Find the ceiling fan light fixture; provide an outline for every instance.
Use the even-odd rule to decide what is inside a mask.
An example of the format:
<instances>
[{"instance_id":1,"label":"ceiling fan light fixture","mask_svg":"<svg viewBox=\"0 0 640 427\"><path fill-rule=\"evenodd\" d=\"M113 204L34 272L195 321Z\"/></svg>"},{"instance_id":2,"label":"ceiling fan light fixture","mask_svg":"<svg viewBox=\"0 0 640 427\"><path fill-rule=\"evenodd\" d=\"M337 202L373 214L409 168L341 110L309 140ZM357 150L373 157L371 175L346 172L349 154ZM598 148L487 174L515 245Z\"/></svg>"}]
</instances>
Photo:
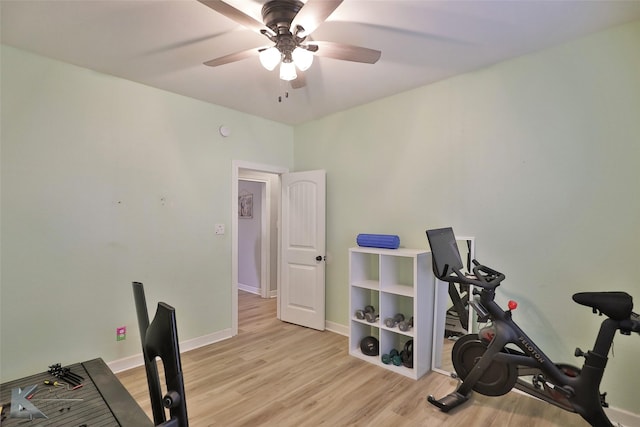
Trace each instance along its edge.
<instances>
[{"instance_id":1,"label":"ceiling fan light fixture","mask_svg":"<svg viewBox=\"0 0 640 427\"><path fill-rule=\"evenodd\" d=\"M292 53L292 57L293 61L298 68L302 71L306 70L312 65L313 61L313 54L308 50L300 47L296 47Z\"/></svg>"},{"instance_id":2,"label":"ceiling fan light fixture","mask_svg":"<svg viewBox=\"0 0 640 427\"><path fill-rule=\"evenodd\" d=\"M285 62L283 61L280 66L280 79L287 81L289 81L293 80L297 78L297 72L296 74L295 64L292 62Z\"/></svg>"},{"instance_id":3,"label":"ceiling fan light fixture","mask_svg":"<svg viewBox=\"0 0 640 427\"><path fill-rule=\"evenodd\" d=\"M281 53L276 47L272 47L267 49L260 51L259 56L260 61L263 67L270 71L275 69L276 66L280 63L281 59Z\"/></svg>"}]
</instances>

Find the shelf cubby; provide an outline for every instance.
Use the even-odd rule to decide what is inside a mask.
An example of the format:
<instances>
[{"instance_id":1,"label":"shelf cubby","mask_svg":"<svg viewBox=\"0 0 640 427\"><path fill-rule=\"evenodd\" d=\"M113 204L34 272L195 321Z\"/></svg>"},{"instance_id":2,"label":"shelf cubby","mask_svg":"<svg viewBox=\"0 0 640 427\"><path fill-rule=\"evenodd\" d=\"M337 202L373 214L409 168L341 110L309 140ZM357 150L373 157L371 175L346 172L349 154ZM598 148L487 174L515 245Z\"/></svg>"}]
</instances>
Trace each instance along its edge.
<instances>
[{"instance_id":1,"label":"shelf cubby","mask_svg":"<svg viewBox=\"0 0 640 427\"><path fill-rule=\"evenodd\" d=\"M431 271L431 253L425 250L403 249L386 249L357 247L349 249L350 283L350 325L349 350L351 355L414 379L421 378L431 367L433 317L434 277ZM408 340L413 340L413 368L382 363L382 355L394 348L401 352ZM414 316L414 327L402 332L397 326L387 327L383 321L389 317L393 317L398 313L402 313L408 322L410 317ZM360 341L367 336L373 336L379 341L380 353L377 357L367 356L360 351ZM356 310L362 309L367 305L373 305L380 318L373 324L355 317Z\"/></svg>"}]
</instances>

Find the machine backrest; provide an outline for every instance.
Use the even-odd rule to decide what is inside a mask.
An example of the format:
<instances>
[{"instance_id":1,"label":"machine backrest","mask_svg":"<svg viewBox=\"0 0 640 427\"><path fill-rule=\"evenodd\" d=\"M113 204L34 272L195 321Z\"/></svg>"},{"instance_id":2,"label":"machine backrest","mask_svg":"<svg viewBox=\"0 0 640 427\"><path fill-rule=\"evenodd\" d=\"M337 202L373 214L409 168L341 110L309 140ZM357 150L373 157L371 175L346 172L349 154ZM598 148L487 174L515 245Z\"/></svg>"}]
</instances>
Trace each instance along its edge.
<instances>
[{"instance_id":1,"label":"machine backrest","mask_svg":"<svg viewBox=\"0 0 640 427\"><path fill-rule=\"evenodd\" d=\"M455 235L452 228L448 227L449 228L434 229L426 231L431 250L433 263L433 271L435 276L440 280L449 281L448 276L452 274L455 270L461 271L463 268L463 263L461 259L458 247L456 242Z\"/></svg>"},{"instance_id":2,"label":"machine backrest","mask_svg":"<svg viewBox=\"0 0 640 427\"><path fill-rule=\"evenodd\" d=\"M145 296L142 283L133 282L133 291L141 338L144 359L155 426L188 427L188 423L184 385L178 341L176 316L174 308L164 302L159 302L153 321L149 323ZM156 362L157 357L161 358L164 369L167 394L163 398ZM170 420L166 420L165 407L169 408Z\"/></svg>"}]
</instances>

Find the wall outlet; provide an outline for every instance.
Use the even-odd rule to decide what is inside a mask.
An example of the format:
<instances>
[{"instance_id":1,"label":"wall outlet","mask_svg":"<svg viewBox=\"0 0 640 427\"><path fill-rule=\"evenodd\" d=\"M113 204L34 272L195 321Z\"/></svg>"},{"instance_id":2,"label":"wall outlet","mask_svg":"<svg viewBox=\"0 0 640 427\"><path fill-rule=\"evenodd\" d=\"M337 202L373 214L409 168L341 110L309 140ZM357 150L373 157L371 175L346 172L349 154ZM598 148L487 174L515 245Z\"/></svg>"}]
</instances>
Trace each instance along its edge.
<instances>
[{"instance_id":1,"label":"wall outlet","mask_svg":"<svg viewBox=\"0 0 640 427\"><path fill-rule=\"evenodd\" d=\"M116 329L116 340L118 341L122 341L126 339L126 326L122 326L117 328Z\"/></svg>"}]
</instances>

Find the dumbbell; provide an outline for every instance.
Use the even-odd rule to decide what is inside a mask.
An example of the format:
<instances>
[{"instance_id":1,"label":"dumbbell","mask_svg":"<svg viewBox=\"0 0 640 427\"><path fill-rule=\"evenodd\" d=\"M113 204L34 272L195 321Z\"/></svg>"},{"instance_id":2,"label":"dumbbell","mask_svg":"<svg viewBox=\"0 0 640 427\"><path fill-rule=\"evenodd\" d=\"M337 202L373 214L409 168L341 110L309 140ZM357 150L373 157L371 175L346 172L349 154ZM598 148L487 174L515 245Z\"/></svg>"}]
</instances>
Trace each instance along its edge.
<instances>
[{"instance_id":1,"label":"dumbbell","mask_svg":"<svg viewBox=\"0 0 640 427\"><path fill-rule=\"evenodd\" d=\"M398 329L399 327L400 331L406 332L413 328L414 324L414 320L413 315L408 321L404 320L399 322L398 325Z\"/></svg>"},{"instance_id":2,"label":"dumbbell","mask_svg":"<svg viewBox=\"0 0 640 427\"><path fill-rule=\"evenodd\" d=\"M401 313L397 313L394 317L386 318L384 322L386 327L391 328L396 327L399 323L405 320L405 316Z\"/></svg>"},{"instance_id":3,"label":"dumbbell","mask_svg":"<svg viewBox=\"0 0 640 427\"><path fill-rule=\"evenodd\" d=\"M365 320L370 323L375 323L379 317L380 316L375 313L375 309L372 305L368 305L362 310L356 310L355 314L357 319L361 320Z\"/></svg>"},{"instance_id":4,"label":"dumbbell","mask_svg":"<svg viewBox=\"0 0 640 427\"><path fill-rule=\"evenodd\" d=\"M401 354L395 349L393 349L387 354L383 354L381 359L384 364L392 364L396 366L400 366L403 363Z\"/></svg>"}]
</instances>

